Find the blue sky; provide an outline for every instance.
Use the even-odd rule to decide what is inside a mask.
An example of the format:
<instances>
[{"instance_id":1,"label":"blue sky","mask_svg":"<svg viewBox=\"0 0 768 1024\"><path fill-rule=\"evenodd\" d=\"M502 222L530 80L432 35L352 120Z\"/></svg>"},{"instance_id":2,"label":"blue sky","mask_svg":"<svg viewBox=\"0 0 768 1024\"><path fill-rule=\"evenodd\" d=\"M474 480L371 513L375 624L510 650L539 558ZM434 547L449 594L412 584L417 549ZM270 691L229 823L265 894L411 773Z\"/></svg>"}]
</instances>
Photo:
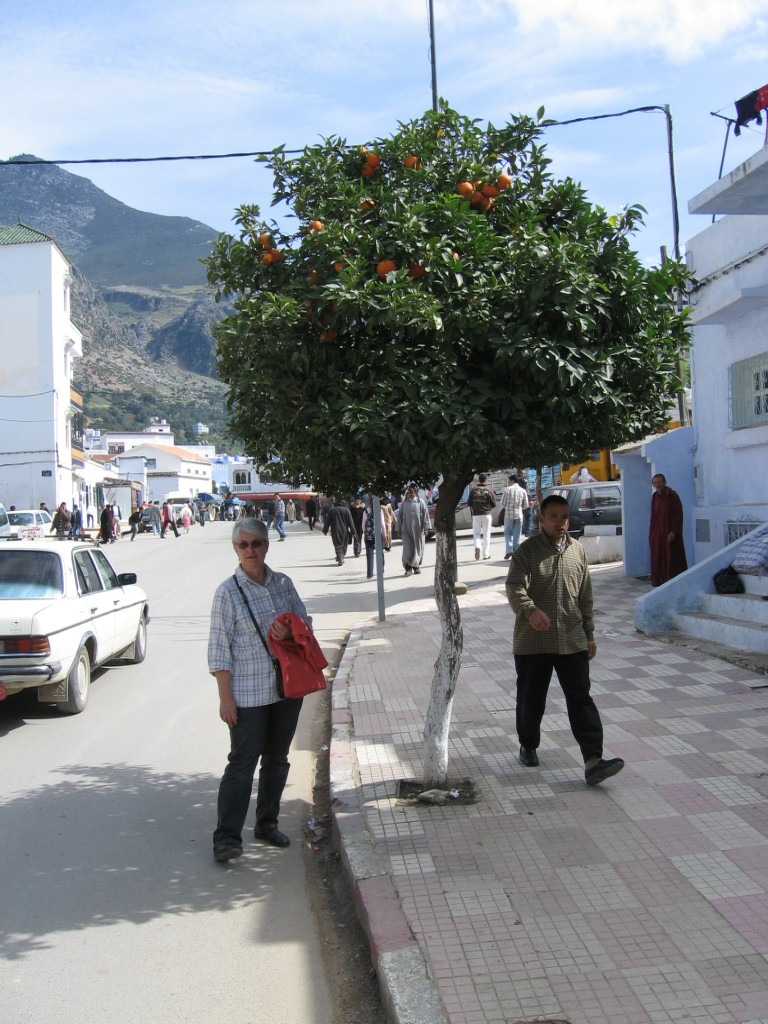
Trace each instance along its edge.
<instances>
[{"instance_id":1,"label":"blue sky","mask_svg":"<svg viewBox=\"0 0 768 1024\"><path fill-rule=\"evenodd\" d=\"M26 151L49 160L256 151L283 144L294 149L334 134L356 143L387 134L431 106L427 0L122 0L8 0L3 6L0 62L4 99L0 112L1 159ZM533 114L543 105L547 116L560 121L654 104L671 106L682 242L707 226L708 219L687 216L687 201L717 178L726 126L711 110L733 115L735 99L768 82L768 0L434 0L438 91L458 112L501 124L510 112ZM645 261L657 262L660 245L673 245L670 185L665 118L657 112L546 130L545 137L554 175L581 180L592 201L613 212L627 203L642 203L649 212L635 245ZM249 159L171 164L68 166L126 204L151 212L188 216L228 231L237 205L255 201L268 213L272 187L269 172ZM724 170L731 170L763 146L764 125L729 140Z\"/></svg>"}]
</instances>

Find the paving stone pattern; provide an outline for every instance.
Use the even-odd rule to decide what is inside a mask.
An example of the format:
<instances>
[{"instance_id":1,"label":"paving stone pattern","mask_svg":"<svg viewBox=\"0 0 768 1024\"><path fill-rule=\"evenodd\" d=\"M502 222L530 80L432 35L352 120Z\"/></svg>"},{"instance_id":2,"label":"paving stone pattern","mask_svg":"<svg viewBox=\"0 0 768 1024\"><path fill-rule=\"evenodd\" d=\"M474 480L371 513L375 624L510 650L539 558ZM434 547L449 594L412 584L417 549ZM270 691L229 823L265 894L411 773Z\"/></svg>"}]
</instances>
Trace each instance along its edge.
<instances>
[{"instance_id":1,"label":"paving stone pattern","mask_svg":"<svg viewBox=\"0 0 768 1024\"><path fill-rule=\"evenodd\" d=\"M556 678L551 686L537 770L518 765L511 638L513 618L503 591L503 576L474 587L461 600L465 647L451 727L450 770L453 779L471 778L480 791L475 805L413 806L397 801L397 781L421 776L423 723L440 632L433 599L398 606L385 622L363 625L349 654L348 698L365 823L388 869L412 934L416 937L451 1024L563 1021L579 1024L768 1024L768 678L700 653L639 635L633 628L633 606L648 584L624 577L621 567L594 568L597 657L592 663L593 693L605 725L605 755L626 758L626 770L600 787L588 788Z\"/></svg>"}]
</instances>

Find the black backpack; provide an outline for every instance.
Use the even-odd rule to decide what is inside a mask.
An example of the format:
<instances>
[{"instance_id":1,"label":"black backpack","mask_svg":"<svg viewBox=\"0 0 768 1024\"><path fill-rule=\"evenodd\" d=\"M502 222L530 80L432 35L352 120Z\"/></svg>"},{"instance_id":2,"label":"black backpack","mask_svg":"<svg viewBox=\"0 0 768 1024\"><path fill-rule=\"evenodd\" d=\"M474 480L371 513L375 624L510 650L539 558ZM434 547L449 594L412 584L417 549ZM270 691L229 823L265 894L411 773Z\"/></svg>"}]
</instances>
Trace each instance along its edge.
<instances>
[{"instance_id":1,"label":"black backpack","mask_svg":"<svg viewBox=\"0 0 768 1024\"><path fill-rule=\"evenodd\" d=\"M740 594L746 591L744 585L735 569L730 565L718 571L713 577L713 583L718 594Z\"/></svg>"}]
</instances>

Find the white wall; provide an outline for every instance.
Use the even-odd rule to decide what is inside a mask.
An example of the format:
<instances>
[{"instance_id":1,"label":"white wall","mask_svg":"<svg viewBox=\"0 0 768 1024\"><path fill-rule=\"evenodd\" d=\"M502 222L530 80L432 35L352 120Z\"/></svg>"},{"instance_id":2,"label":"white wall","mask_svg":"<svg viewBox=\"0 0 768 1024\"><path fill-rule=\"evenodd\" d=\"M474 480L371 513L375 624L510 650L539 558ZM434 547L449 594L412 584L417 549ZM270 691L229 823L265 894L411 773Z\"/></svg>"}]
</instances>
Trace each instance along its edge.
<instances>
[{"instance_id":1,"label":"white wall","mask_svg":"<svg viewBox=\"0 0 768 1024\"><path fill-rule=\"evenodd\" d=\"M725 547L727 521L768 521L768 424L733 431L729 425L728 367L736 361L768 352L768 251L768 216L727 216L693 238L688 244L688 259L697 279L706 283L695 295L694 322L704 318L711 322L694 326L691 361L696 439L694 458L697 477L697 491L691 511L695 524L694 559L698 562Z\"/></svg>"},{"instance_id":2,"label":"white wall","mask_svg":"<svg viewBox=\"0 0 768 1024\"><path fill-rule=\"evenodd\" d=\"M44 500L51 509L64 500L70 505L78 498L73 486L70 442L67 428L73 360L82 354L82 337L70 321L68 299L69 265L57 247L49 241L0 246L0 418L2 425L3 470L0 474L0 501L7 506L35 507Z\"/></svg>"}]
</instances>

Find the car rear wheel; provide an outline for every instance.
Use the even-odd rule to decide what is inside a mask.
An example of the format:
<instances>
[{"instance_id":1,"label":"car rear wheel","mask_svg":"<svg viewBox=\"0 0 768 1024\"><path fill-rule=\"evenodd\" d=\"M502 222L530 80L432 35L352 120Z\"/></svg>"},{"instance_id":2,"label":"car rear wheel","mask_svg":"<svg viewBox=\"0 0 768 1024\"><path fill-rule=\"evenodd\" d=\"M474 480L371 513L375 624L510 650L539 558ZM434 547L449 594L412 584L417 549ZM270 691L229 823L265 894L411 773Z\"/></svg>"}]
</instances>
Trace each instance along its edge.
<instances>
[{"instance_id":1,"label":"car rear wheel","mask_svg":"<svg viewBox=\"0 0 768 1024\"><path fill-rule=\"evenodd\" d=\"M63 714L77 714L82 712L85 708L88 700L91 674L91 661L87 650L84 646L80 648L67 678L67 701L57 704L58 711Z\"/></svg>"},{"instance_id":2,"label":"car rear wheel","mask_svg":"<svg viewBox=\"0 0 768 1024\"><path fill-rule=\"evenodd\" d=\"M133 644L128 650L126 660L134 664L139 664L144 661L146 654L147 638L146 625L146 618L143 613L140 617L135 638Z\"/></svg>"}]
</instances>

